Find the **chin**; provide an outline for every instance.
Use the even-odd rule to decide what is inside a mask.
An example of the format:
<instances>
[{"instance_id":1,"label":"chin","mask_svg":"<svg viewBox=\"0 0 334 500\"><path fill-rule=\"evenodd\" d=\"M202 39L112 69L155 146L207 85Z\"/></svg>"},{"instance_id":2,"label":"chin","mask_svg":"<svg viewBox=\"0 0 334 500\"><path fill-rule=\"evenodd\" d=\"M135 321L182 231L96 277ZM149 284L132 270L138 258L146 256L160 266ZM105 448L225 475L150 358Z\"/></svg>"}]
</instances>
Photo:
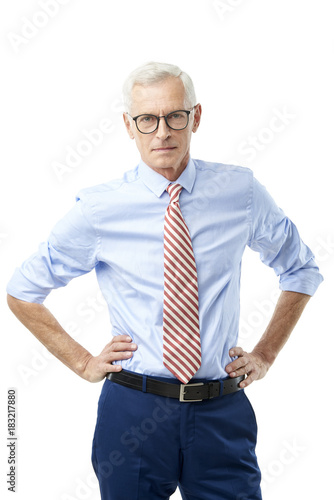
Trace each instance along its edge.
<instances>
[{"instance_id":1,"label":"chin","mask_svg":"<svg viewBox=\"0 0 334 500\"><path fill-rule=\"evenodd\" d=\"M154 166L156 168L166 169L171 168L175 168L175 165L179 162L177 161L165 158L152 158L152 161L151 159L150 164Z\"/></svg>"},{"instance_id":2,"label":"chin","mask_svg":"<svg viewBox=\"0 0 334 500\"><path fill-rule=\"evenodd\" d=\"M157 168L166 169L171 168L175 168L175 162L160 162L158 161L154 163Z\"/></svg>"}]
</instances>

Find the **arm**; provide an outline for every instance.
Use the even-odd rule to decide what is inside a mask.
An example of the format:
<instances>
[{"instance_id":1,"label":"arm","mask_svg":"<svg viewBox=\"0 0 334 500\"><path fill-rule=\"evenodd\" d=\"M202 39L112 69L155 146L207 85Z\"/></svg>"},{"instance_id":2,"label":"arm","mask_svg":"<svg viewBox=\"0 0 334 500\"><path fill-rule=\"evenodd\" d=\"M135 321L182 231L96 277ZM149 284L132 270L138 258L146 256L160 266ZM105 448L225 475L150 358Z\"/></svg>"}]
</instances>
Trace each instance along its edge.
<instances>
[{"instance_id":1,"label":"arm","mask_svg":"<svg viewBox=\"0 0 334 500\"><path fill-rule=\"evenodd\" d=\"M9 307L16 316L35 336L47 349L68 367L81 377L91 382L96 382L100 381L105 377L107 373L121 370L121 366L110 364L114 361L126 359L132 356L132 351L137 349L136 344L131 344L131 338L125 335L115 337L112 341L107 344L99 355L94 357L82 346L71 337L61 326L53 315L44 305L35 303L25 302L8 295L7 299Z\"/></svg>"},{"instance_id":2,"label":"arm","mask_svg":"<svg viewBox=\"0 0 334 500\"><path fill-rule=\"evenodd\" d=\"M238 356L238 358L226 366L226 370L230 377L235 377L246 373L247 377L239 386L243 388L248 386L255 380L263 378L275 360L278 354L288 339L311 296L305 294L287 291L283 291L281 294L270 322L263 335L251 353L244 352L242 348L238 347L233 347L229 352L230 356Z\"/></svg>"},{"instance_id":3,"label":"arm","mask_svg":"<svg viewBox=\"0 0 334 500\"><path fill-rule=\"evenodd\" d=\"M312 252L302 241L296 227L292 222L276 204L264 187L253 177L252 192L252 200L250 212L250 236L248 245L251 249L260 253L261 262L274 269L276 275L280 277L280 288L283 290L278 301L273 315L265 332L251 353L244 352L241 347L233 347L229 352L230 356L237 358L226 366L226 370L230 377L246 374L247 378L239 386L246 387L254 381L264 377L289 337L308 301L315 292L323 279L315 262Z\"/></svg>"}]
</instances>

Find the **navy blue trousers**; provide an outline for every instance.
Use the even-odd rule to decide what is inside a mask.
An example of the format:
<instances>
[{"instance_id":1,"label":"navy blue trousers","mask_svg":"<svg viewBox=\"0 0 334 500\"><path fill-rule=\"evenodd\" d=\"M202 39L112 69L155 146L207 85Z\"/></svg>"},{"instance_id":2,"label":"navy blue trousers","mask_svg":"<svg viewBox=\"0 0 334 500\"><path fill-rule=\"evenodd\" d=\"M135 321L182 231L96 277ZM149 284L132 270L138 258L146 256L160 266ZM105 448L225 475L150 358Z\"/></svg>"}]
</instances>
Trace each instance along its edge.
<instances>
[{"instance_id":1,"label":"navy blue trousers","mask_svg":"<svg viewBox=\"0 0 334 500\"><path fill-rule=\"evenodd\" d=\"M243 390L206 401L188 403L127 388L105 379L98 405L98 415L93 442L92 463L99 482L102 500L168 500L178 486L183 500L261 500L260 481L260 472L257 462L255 451L257 435L257 426L254 412L248 399ZM172 381L155 377L159 380Z\"/></svg>"}]
</instances>

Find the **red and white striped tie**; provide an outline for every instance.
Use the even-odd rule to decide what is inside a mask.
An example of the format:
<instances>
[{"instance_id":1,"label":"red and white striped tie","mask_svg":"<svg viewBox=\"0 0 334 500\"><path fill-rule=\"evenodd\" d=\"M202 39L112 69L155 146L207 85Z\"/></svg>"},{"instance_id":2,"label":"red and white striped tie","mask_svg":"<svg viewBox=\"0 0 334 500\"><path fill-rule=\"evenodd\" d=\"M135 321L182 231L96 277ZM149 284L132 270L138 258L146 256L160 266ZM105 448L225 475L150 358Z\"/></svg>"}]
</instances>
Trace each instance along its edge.
<instances>
[{"instance_id":1,"label":"red and white striped tie","mask_svg":"<svg viewBox=\"0 0 334 500\"><path fill-rule=\"evenodd\" d=\"M179 201L182 186L178 184L170 184L167 188L170 198L170 202L166 212L164 226L164 297L163 320L163 361L165 366L184 384L188 383L201 365L201 349L199 328L197 272L190 235L180 210Z\"/></svg>"}]
</instances>

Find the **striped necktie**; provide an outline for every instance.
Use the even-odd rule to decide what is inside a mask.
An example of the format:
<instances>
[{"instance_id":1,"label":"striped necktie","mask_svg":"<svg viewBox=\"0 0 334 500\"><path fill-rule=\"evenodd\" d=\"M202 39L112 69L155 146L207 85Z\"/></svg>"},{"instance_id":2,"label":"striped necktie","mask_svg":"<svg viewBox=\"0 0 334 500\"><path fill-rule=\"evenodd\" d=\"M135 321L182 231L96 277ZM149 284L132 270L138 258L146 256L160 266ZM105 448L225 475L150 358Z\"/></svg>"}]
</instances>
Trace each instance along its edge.
<instances>
[{"instance_id":1,"label":"striped necktie","mask_svg":"<svg viewBox=\"0 0 334 500\"><path fill-rule=\"evenodd\" d=\"M165 367L169 370L184 384L188 383L201 365L201 351L198 310L198 296L197 273L190 235L182 215L179 204L179 197L183 187L178 184L170 184L167 188L170 198L170 202L166 212L164 226L164 297L163 320L163 360Z\"/></svg>"}]
</instances>

